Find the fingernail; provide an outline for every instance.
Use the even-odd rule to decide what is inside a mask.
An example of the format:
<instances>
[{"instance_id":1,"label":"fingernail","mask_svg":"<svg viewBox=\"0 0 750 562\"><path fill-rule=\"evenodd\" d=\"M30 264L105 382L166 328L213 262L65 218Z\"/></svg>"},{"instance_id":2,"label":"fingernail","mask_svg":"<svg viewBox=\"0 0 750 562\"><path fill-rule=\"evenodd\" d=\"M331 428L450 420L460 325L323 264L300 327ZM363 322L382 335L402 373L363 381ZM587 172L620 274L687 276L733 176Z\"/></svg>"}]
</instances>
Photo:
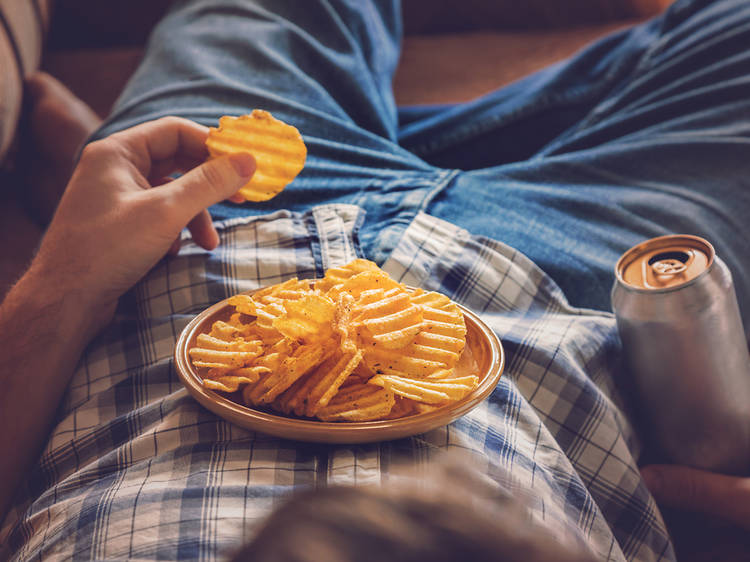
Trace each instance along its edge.
<instances>
[{"instance_id":1,"label":"fingernail","mask_svg":"<svg viewBox=\"0 0 750 562\"><path fill-rule=\"evenodd\" d=\"M252 155L247 153L237 153L229 155L229 160L238 174L243 177L249 177L255 172L255 161Z\"/></svg>"}]
</instances>

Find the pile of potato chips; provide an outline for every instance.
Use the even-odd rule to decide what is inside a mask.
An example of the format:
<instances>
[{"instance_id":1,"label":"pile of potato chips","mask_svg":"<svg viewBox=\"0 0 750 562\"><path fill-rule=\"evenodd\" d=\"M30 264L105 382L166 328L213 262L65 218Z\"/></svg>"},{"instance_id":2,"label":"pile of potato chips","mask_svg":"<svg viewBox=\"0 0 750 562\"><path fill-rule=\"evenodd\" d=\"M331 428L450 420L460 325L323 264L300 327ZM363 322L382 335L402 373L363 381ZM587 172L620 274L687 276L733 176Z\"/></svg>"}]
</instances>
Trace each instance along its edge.
<instances>
[{"instance_id":1,"label":"pile of potato chips","mask_svg":"<svg viewBox=\"0 0 750 562\"><path fill-rule=\"evenodd\" d=\"M228 319L214 322L209 333L201 333L188 353L206 388L231 393L240 393L245 404L252 407L267 407L284 414L330 421L366 421L398 418L431 410L462 398L476 388L479 381L475 374L457 375L454 369L465 346L466 332L463 315L457 305L444 295L407 288L393 280L373 263L366 260L356 260L343 267L328 269L324 278L314 282L294 279L261 290L251 295L239 294L228 300L234 311Z\"/></svg>"}]
</instances>

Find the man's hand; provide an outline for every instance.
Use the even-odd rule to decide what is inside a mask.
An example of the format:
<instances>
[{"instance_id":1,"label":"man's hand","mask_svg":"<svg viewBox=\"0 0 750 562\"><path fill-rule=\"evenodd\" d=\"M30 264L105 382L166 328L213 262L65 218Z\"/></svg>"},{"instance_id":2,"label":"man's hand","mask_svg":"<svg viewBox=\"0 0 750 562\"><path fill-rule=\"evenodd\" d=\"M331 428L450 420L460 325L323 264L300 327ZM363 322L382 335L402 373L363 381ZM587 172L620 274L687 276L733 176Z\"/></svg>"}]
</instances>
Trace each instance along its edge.
<instances>
[{"instance_id":1,"label":"man's hand","mask_svg":"<svg viewBox=\"0 0 750 562\"><path fill-rule=\"evenodd\" d=\"M131 287L170 250L186 225L197 243L210 250L217 245L219 239L205 208L226 198L237 201L235 195L254 173L255 163L251 155L239 154L203 162L207 155L204 143L208 129L183 119L167 118L138 126L91 144L85 149L34 260L25 275L12 288L0 306L0 339L3 343L3 360L0 367L0 522L24 474L48 438L53 417L80 356L91 338L111 318L119 296ZM165 183L163 177L177 171L186 171L180 178Z\"/></svg>"},{"instance_id":2,"label":"man's hand","mask_svg":"<svg viewBox=\"0 0 750 562\"><path fill-rule=\"evenodd\" d=\"M750 530L750 478L718 474L687 467L663 465L652 465L643 468L641 471L647 486L658 502L666 506L712 515L731 522L744 529Z\"/></svg>"},{"instance_id":3,"label":"man's hand","mask_svg":"<svg viewBox=\"0 0 750 562\"><path fill-rule=\"evenodd\" d=\"M88 145L84 150L52 221L32 267L41 270L57 289L66 289L82 296L87 308L112 311L118 297L127 290L161 259L174 244L186 224L197 243L208 250L218 245L218 236L205 209L210 205L233 196L255 171L255 162L249 154L239 154L203 162L207 156L204 143L208 130L203 126L178 118L165 118L137 126ZM174 172L188 172L175 180L165 183L163 178Z\"/></svg>"}]
</instances>

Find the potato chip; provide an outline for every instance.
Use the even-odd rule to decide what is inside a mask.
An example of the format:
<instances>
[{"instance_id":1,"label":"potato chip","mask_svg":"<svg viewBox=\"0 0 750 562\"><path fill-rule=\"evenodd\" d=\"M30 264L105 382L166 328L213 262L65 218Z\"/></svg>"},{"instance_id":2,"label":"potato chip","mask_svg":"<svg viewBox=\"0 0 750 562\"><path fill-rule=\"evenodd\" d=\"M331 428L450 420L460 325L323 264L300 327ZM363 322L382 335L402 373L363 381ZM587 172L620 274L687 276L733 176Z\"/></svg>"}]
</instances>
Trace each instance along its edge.
<instances>
[{"instance_id":1,"label":"potato chip","mask_svg":"<svg viewBox=\"0 0 750 562\"><path fill-rule=\"evenodd\" d=\"M334 317L334 331L339 338L340 344L340 350L346 353L354 353L358 351L356 330L352 326L351 318L353 313L354 304L354 300L352 296L345 293L338 296L336 304L336 309Z\"/></svg>"},{"instance_id":2,"label":"potato chip","mask_svg":"<svg viewBox=\"0 0 750 562\"><path fill-rule=\"evenodd\" d=\"M211 128L205 144L211 157L217 157L222 155L243 152L252 154L256 162L256 170L250 181L238 191L247 200L256 202L268 200L276 195L297 176L304 166L307 150L299 131L294 127L274 118L269 112L255 109L251 114L237 117L225 116L220 118L218 128Z\"/></svg>"},{"instance_id":3,"label":"potato chip","mask_svg":"<svg viewBox=\"0 0 750 562\"><path fill-rule=\"evenodd\" d=\"M253 362L253 366L260 366L268 368L272 372L277 370L287 357L291 355L297 347L293 341L285 338L281 338L272 345L266 347L263 354Z\"/></svg>"},{"instance_id":4,"label":"potato chip","mask_svg":"<svg viewBox=\"0 0 750 562\"><path fill-rule=\"evenodd\" d=\"M438 404L427 404L415 401L411 401L413 405L415 414L419 414L432 412L439 409L442 406Z\"/></svg>"},{"instance_id":5,"label":"potato chip","mask_svg":"<svg viewBox=\"0 0 750 562\"><path fill-rule=\"evenodd\" d=\"M228 299L228 304L235 307L236 312L251 316L256 316L256 303L250 295L244 294L239 294L233 296Z\"/></svg>"},{"instance_id":6,"label":"potato chip","mask_svg":"<svg viewBox=\"0 0 750 562\"><path fill-rule=\"evenodd\" d=\"M411 295L412 302L420 306L423 314L423 320L419 332L407 346L401 349L402 355L436 363L442 363L442 367L436 367L436 371L428 372L425 367L419 372L412 371L384 373L412 377L433 377L438 370L445 369L452 370L457 363L464 349L466 337L466 328L461 310L448 297L432 292L426 292L417 289ZM377 359L379 363L387 359L371 351L366 359L369 366Z\"/></svg>"},{"instance_id":7,"label":"potato chip","mask_svg":"<svg viewBox=\"0 0 750 562\"><path fill-rule=\"evenodd\" d=\"M340 421L357 422L381 419L389 414L395 403L395 394L389 390L372 385L354 385L341 390L333 398L326 407L320 409L317 413L318 418L324 421Z\"/></svg>"},{"instance_id":8,"label":"potato chip","mask_svg":"<svg viewBox=\"0 0 750 562\"><path fill-rule=\"evenodd\" d=\"M388 415L383 418L388 420L397 419L409 416L418 413L418 407L420 403L416 402L412 400L395 394L394 401L394 405Z\"/></svg>"},{"instance_id":9,"label":"potato chip","mask_svg":"<svg viewBox=\"0 0 750 562\"><path fill-rule=\"evenodd\" d=\"M189 350L189 354L194 363L206 363L224 365L235 367L241 367L247 364L259 355L255 352L224 351L215 349L197 348L193 348Z\"/></svg>"},{"instance_id":10,"label":"potato chip","mask_svg":"<svg viewBox=\"0 0 750 562\"><path fill-rule=\"evenodd\" d=\"M295 300L301 298L310 293L311 289L310 281L304 280L298 280L295 276L282 283L269 286L254 293L252 297L255 301L267 304L271 302L277 302L279 299L284 300Z\"/></svg>"},{"instance_id":11,"label":"potato chip","mask_svg":"<svg viewBox=\"0 0 750 562\"><path fill-rule=\"evenodd\" d=\"M452 348L459 356L463 349L466 337L466 330L463 315L457 305L444 295L438 293L416 290L411 297L413 302L423 308L424 320L423 333L452 338L452 340L444 339L440 346L445 349Z\"/></svg>"},{"instance_id":12,"label":"potato chip","mask_svg":"<svg viewBox=\"0 0 750 562\"><path fill-rule=\"evenodd\" d=\"M355 384L364 384L374 375L369 369L364 362L365 361L361 361L355 368L350 375L344 382L341 387L349 386Z\"/></svg>"},{"instance_id":13,"label":"potato chip","mask_svg":"<svg viewBox=\"0 0 750 562\"><path fill-rule=\"evenodd\" d=\"M390 390L402 397L429 404L440 404L461 399L478 385L478 377L474 376L447 378L437 380L411 379L396 376L378 375L368 381L368 384L376 385Z\"/></svg>"},{"instance_id":14,"label":"potato chip","mask_svg":"<svg viewBox=\"0 0 750 562\"><path fill-rule=\"evenodd\" d=\"M445 363L426 357L418 357L420 350L411 345L404 349L397 350L383 349L371 345L364 350L364 360L370 371L377 375L381 374L399 376L410 378L425 378L446 367Z\"/></svg>"},{"instance_id":15,"label":"potato chip","mask_svg":"<svg viewBox=\"0 0 750 562\"><path fill-rule=\"evenodd\" d=\"M434 333L430 331L435 324L425 321L422 326L422 331L412 341L412 345L417 349L422 351L424 357L430 357L435 360L443 362L448 368L452 368L457 362L463 350L466 339L449 336Z\"/></svg>"},{"instance_id":16,"label":"potato chip","mask_svg":"<svg viewBox=\"0 0 750 562\"><path fill-rule=\"evenodd\" d=\"M247 330L254 330L265 343L271 345L282 339L284 335L274 326L274 322L287 314L286 303L305 298L311 294L310 283L292 278L282 283L261 290L249 297L252 304L248 303L243 299L240 303L246 309L252 308L256 317L255 321Z\"/></svg>"},{"instance_id":17,"label":"potato chip","mask_svg":"<svg viewBox=\"0 0 750 562\"><path fill-rule=\"evenodd\" d=\"M225 321L219 320L213 323L211 330L208 335L215 338L227 341L238 339L258 339L257 334L253 329L250 322L250 318L240 313L234 313Z\"/></svg>"},{"instance_id":18,"label":"potato chip","mask_svg":"<svg viewBox=\"0 0 750 562\"><path fill-rule=\"evenodd\" d=\"M307 343L324 342L333 336L336 305L329 297L315 293L311 293L298 300L287 301L283 303L285 313L273 320L272 326L287 338Z\"/></svg>"},{"instance_id":19,"label":"potato chip","mask_svg":"<svg viewBox=\"0 0 750 562\"><path fill-rule=\"evenodd\" d=\"M339 353L332 356L321 364L305 378L304 383L298 387L290 390L290 394L282 398L282 409L288 413L292 411L297 415L311 417L315 416L320 409L326 406L361 360L362 353L358 350L352 353Z\"/></svg>"},{"instance_id":20,"label":"potato chip","mask_svg":"<svg viewBox=\"0 0 750 562\"><path fill-rule=\"evenodd\" d=\"M331 345L325 346L313 344L298 347L291 356L284 359L280 367L259 382L248 396L252 404L266 404L271 402L301 377L329 357L333 350Z\"/></svg>"},{"instance_id":21,"label":"potato chip","mask_svg":"<svg viewBox=\"0 0 750 562\"><path fill-rule=\"evenodd\" d=\"M210 333L208 335L224 340L230 340L242 334L243 330L242 328L228 322L218 320L213 323Z\"/></svg>"},{"instance_id":22,"label":"potato chip","mask_svg":"<svg viewBox=\"0 0 750 562\"><path fill-rule=\"evenodd\" d=\"M236 392L242 385L255 383L259 378L259 374L255 372L254 376L244 376L230 375L218 377L214 379L204 379L203 384L206 388L213 390L218 390L229 393Z\"/></svg>"},{"instance_id":23,"label":"potato chip","mask_svg":"<svg viewBox=\"0 0 750 562\"><path fill-rule=\"evenodd\" d=\"M239 338L229 339L221 338L207 334L199 334L196 339L196 343L206 349L251 353L260 354L264 348L261 340Z\"/></svg>"},{"instance_id":24,"label":"potato chip","mask_svg":"<svg viewBox=\"0 0 750 562\"><path fill-rule=\"evenodd\" d=\"M359 299L363 292L381 289L386 291L397 288L405 292L405 287L398 283L381 270L372 271L368 270L357 274L330 289L328 293L348 293L356 299Z\"/></svg>"},{"instance_id":25,"label":"potato chip","mask_svg":"<svg viewBox=\"0 0 750 562\"><path fill-rule=\"evenodd\" d=\"M208 370L207 376L223 375L233 370L238 367L225 363L196 360L191 360L194 367Z\"/></svg>"},{"instance_id":26,"label":"potato chip","mask_svg":"<svg viewBox=\"0 0 750 562\"><path fill-rule=\"evenodd\" d=\"M341 284L345 281L353 276L366 271L374 271L381 272L380 268L373 262L365 259L356 259L344 266L340 267L329 268L326 272L323 278L316 282L316 289L326 292L336 286Z\"/></svg>"},{"instance_id":27,"label":"potato chip","mask_svg":"<svg viewBox=\"0 0 750 562\"><path fill-rule=\"evenodd\" d=\"M396 349L403 348L411 342L421 329L423 314L421 307L413 304L408 293L402 287L398 286L387 290L368 291L360 296L360 300L357 302L353 322L364 329L362 336L366 343L374 343L388 349Z\"/></svg>"},{"instance_id":28,"label":"potato chip","mask_svg":"<svg viewBox=\"0 0 750 562\"><path fill-rule=\"evenodd\" d=\"M209 389L232 393L237 391L242 385L254 383L269 369L265 367L237 367L241 364L247 364L263 352L263 342L256 339L245 339L236 326L220 321L215 324L210 334L199 334L196 339L196 343L203 347L194 347L189 351L194 367L208 371L203 374L203 385ZM231 329L226 332L225 327Z\"/></svg>"}]
</instances>

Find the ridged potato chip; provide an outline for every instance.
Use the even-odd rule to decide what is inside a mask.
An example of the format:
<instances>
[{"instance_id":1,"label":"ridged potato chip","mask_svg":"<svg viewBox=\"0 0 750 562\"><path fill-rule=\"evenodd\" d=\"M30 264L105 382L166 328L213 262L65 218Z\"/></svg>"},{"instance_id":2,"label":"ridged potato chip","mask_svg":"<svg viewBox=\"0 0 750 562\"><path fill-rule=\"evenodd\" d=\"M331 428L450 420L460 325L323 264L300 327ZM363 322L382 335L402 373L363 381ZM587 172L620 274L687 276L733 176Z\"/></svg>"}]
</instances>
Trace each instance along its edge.
<instances>
[{"instance_id":1,"label":"ridged potato chip","mask_svg":"<svg viewBox=\"0 0 750 562\"><path fill-rule=\"evenodd\" d=\"M394 395L394 404L390 412L384 419L390 420L393 419L397 419L409 416L418 413L418 403L410 399L398 395Z\"/></svg>"},{"instance_id":2,"label":"ridged potato chip","mask_svg":"<svg viewBox=\"0 0 750 562\"><path fill-rule=\"evenodd\" d=\"M440 404L459 400L478 386L478 377L472 375L463 377L438 379L439 380L411 379L397 376L377 375L368 381L368 384L377 385L392 391L399 396L423 403L430 404Z\"/></svg>"},{"instance_id":3,"label":"ridged potato chip","mask_svg":"<svg viewBox=\"0 0 750 562\"><path fill-rule=\"evenodd\" d=\"M300 280L295 277L281 283L267 287L255 292L252 296L253 300L266 304L273 302L277 302L279 299L284 300L295 300L301 298L310 293L311 289L310 281L304 280Z\"/></svg>"},{"instance_id":4,"label":"ridged potato chip","mask_svg":"<svg viewBox=\"0 0 750 562\"><path fill-rule=\"evenodd\" d=\"M374 262L360 258L352 261L345 266L330 268L326 271L324 277L316 283L316 288L321 291L327 292L334 287L343 283L350 278L360 273L367 271L383 272Z\"/></svg>"},{"instance_id":5,"label":"ridged potato chip","mask_svg":"<svg viewBox=\"0 0 750 562\"><path fill-rule=\"evenodd\" d=\"M406 348L398 350L382 349L372 345L364 350L364 360L368 368L376 375L390 375L408 378L425 378L447 367L444 362L430 358L431 350L425 350L427 357L420 357L420 350L411 345Z\"/></svg>"},{"instance_id":6,"label":"ridged potato chip","mask_svg":"<svg viewBox=\"0 0 750 562\"><path fill-rule=\"evenodd\" d=\"M228 304L235 308L236 312L254 317L257 313L256 304L251 296L244 294L239 294L233 296L228 299Z\"/></svg>"},{"instance_id":7,"label":"ridged potato chip","mask_svg":"<svg viewBox=\"0 0 750 562\"><path fill-rule=\"evenodd\" d=\"M285 313L273 320L272 326L285 337L306 343L323 342L331 338L333 334L336 305L329 297L315 293L311 293L297 300L283 302Z\"/></svg>"},{"instance_id":8,"label":"ridged potato chip","mask_svg":"<svg viewBox=\"0 0 750 562\"><path fill-rule=\"evenodd\" d=\"M256 202L268 200L276 195L298 175L303 168L306 160L307 150L301 135L296 128L273 117L269 112L256 109L250 114L237 117L225 116L220 118L218 128L211 128L205 144L211 157L241 152L247 152L254 156L256 163L256 170L250 181L238 191L247 200Z\"/></svg>"},{"instance_id":9,"label":"ridged potato chip","mask_svg":"<svg viewBox=\"0 0 750 562\"><path fill-rule=\"evenodd\" d=\"M203 382L205 387L212 390L219 390L225 392L231 393L235 392L243 385L255 383L259 378L260 374L255 372L253 376L242 376L230 375L217 377L213 379L207 379Z\"/></svg>"},{"instance_id":10,"label":"ridged potato chip","mask_svg":"<svg viewBox=\"0 0 750 562\"><path fill-rule=\"evenodd\" d=\"M431 341L433 346L448 350L453 350L458 357L464 349L466 337L466 328L463 315L457 305L444 295L434 292L425 292L417 289L412 295L412 301L422 307L424 318L423 331L419 334L426 336L423 342Z\"/></svg>"},{"instance_id":11,"label":"ridged potato chip","mask_svg":"<svg viewBox=\"0 0 750 562\"><path fill-rule=\"evenodd\" d=\"M378 289L361 293L353 320L354 324L363 328L362 336L365 341L373 343L387 349L399 349L408 345L421 330L423 318L423 312L421 307L413 303L408 293L402 287L394 287L388 290Z\"/></svg>"},{"instance_id":12,"label":"ridged potato chip","mask_svg":"<svg viewBox=\"0 0 750 562\"><path fill-rule=\"evenodd\" d=\"M328 293L346 293L352 295L355 299L359 299L364 292L369 292L381 289L386 290L397 289L405 291L405 287L400 284L391 278L384 272L380 270L368 270L357 274L330 289Z\"/></svg>"},{"instance_id":13,"label":"ridged potato chip","mask_svg":"<svg viewBox=\"0 0 750 562\"><path fill-rule=\"evenodd\" d=\"M306 376L301 385L290 388L281 398L280 409L286 413L294 412L298 416L314 417L320 409L327 405L362 359L362 352L358 350L352 353L340 353L331 357L318 366L315 370Z\"/></svg>"},{"instance_id":14,"label":"ridged potato chip","mask_svg":"<svg viewBox=\"0 0 750 562\"><path fill-rule=\"evenodd\" d=\"M274 401L280 394L286 390L300 378L329 357L333 351L333 347L314 344L299 346L292 355L285 358L280 366L256 385L248 397L253 404L267 404Z\"/></svg>"},{"instance_id":15,"label":"ridged potato chip","mask_svg":"<svg viewBox=\"0 0 750 562\"><path fill-rule=\"evenodd\" d=\"M190 350L190 356L196 366L200 367L204 367L208 364L212 365L225 365L228 367L238 368L247 364L256 357L258 353L248 352L227 351L199 348L194 348Z\"/></svg>"},{"instance_id":16,"label":"ridged potato chip","mask_svg":"<svg viewBox=\"0 0 750 562\"><path fill-rule=\"evenodd\" d=\"M376 420L388 416L395 403L395 396L393 392L385 388L379 388L373 385L365 384L363 385L353 385L341 390L338 394L334 396L327 406L318 410L317 417L324 421L344 421L355 422Z\"/></svg>"}]
</instances>

